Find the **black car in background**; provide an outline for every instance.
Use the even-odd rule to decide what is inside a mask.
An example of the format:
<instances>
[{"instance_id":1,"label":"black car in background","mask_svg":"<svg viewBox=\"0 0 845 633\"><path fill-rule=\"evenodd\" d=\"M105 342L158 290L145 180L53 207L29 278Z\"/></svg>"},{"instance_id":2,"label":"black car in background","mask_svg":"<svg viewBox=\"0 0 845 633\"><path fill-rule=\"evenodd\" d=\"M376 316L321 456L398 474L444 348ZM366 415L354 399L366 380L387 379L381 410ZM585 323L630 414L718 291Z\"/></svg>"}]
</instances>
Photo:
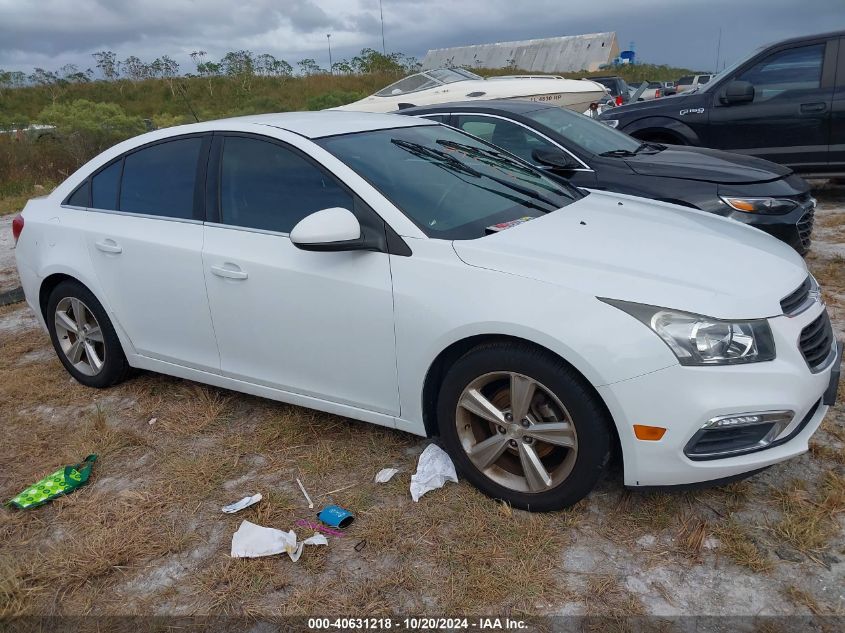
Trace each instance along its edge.
<instances>
[{"instance_id":1,"label":"black car in background","mask_svg":"<svg viewBox=\"0 0 845 633\"><path fill-rule=\"evenodd\" d=\"M783 164L803 175L822 176L845 176L845 30L831 33L789 39L764 48L726 69L706 83L670 98L618 107L603 112L599 118L609 125L645 141L716 148L755 156Z\"/></svg>"},{"instance_id":2,"label":"black car in background","mask_svg":"<svg viewBox=\"0 0 845 633\"><path fill-rule=\"evenodd\" d=\"M642 142L579 113L536 102L512 100L491 100L440 104L402 109L401 114L426 117L469 132L565 179L576 186L639 196L699 209L735 219L763 230L786 242L803 255L809 249L815 204L806 182L783 166L751 157L713 150Z\"/></svg>"}]
</instances>

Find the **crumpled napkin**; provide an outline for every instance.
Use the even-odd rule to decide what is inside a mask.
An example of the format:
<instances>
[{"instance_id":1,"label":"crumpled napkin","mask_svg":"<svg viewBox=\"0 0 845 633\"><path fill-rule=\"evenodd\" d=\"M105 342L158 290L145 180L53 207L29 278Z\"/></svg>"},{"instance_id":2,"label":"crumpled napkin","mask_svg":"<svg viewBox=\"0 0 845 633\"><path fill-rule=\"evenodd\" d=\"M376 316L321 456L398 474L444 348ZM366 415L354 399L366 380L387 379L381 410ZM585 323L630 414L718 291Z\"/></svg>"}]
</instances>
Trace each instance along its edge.
<instances>
[{"instance_id":1,"label":"crumpled napkin","mask_svg":"<svg viewBox=\"0 0 845 633\"><path fill-rule=\"evenodd\" d=\"M248 557L259 557L287 553L293 562L298 561L305 545L328 545L327 539L322 534L315 534L301 542L297 542L297 534L292 530L287 532L273 528L263 527L244 520L234 534L232 539L231 556L235 558Z\"/></svg>"},{"instance_id":2,"label":"crumpled napkin","mask_svg":"<svg viewBox=\"0 0 845 633\"><path fill-rule=\"evenodd\" d=\"M421 496L432 490L442 487L448 481L459 482L453 462L446 452L435 444L430 444L421 454L418 463L416 473L411 477L410 490L413 499L416 503Z\"/></svg>"}]
</instances>

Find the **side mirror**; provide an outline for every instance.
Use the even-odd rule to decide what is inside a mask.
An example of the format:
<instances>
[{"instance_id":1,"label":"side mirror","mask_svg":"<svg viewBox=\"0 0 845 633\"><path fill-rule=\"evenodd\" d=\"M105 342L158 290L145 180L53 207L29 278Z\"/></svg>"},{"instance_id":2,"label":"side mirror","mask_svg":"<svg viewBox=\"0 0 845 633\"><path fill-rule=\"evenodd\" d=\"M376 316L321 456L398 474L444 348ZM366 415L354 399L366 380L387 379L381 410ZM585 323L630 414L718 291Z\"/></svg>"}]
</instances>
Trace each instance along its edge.
<instances>
[{"instance_id":1,"label":"side mirror","mask_svg":"<svg viewBox=\"0 0 845 633\"><path fill-rule=\"evenodd\" d=\"M729 104L733 104L748 103L753 101L755 96L755 89L751 82L734 80L729 82L726 87L722 102Z\"/></svg>"},{"instance_id":2,"label":"side mirror","mask_svg":"<svg viewBox=\"0 0 845 633\"><path fill-rule=\"evenodd\" d=\"M316 251L336 251L359 250L365 246L362 237L361 225L355 215L347 209L336 207L321 210L313 213L300 220L293 228L290 234L291 242L297 247L303 250Z\"/></svg>"},{"instance_id":3,"label":"side mirror","mask_svg":"<svg viewBox=\"0 0 845 633\"><path fill-rule=\"evenodd\" d=\"M533 161L541 165L561 170L572 170L581 167L571 156L559 150L539 149L534 149L531 154Z\"/></svg>"}]
</instances>

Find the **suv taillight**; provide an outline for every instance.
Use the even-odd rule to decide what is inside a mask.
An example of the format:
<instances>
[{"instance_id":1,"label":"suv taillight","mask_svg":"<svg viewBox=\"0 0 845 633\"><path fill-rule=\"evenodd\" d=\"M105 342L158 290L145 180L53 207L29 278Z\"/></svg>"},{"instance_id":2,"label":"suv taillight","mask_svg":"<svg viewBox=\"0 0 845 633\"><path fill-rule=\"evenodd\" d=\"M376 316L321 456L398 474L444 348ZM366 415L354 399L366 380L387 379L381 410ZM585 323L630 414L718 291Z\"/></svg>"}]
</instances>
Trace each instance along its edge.
<instances>
[{"instance_id":1,"label":"suv taillight","mask_svg":"<svg viewBox=\"0 0 845 633\"><path fill-rule=\"evenodd\" d=\"M660 89L656 89L655 92L655 98L660 98L661 96L661 91Z\"/></svg>"},{"instance_id":2,"label":"suv taillight","mask_svg":"<svg viewBox=\"0 0 845 633\"><path fill-rule=\"evenodd\" d=\"M14 218L12 222L12 231L15 244L16 246L24 227L24 219L22 215L18 214Z\"/></svg>"},{"instance_id":3,"label":"suv taillight","mask_svg":"<svg viewBox=\"0 0 845 633\"><path fill-rule=\"evenodd\" d=\"M615 102L616 106L620 106L623 105L623 100L622 95L617 95L615 99Z\"/></svg>"}]
</instances>

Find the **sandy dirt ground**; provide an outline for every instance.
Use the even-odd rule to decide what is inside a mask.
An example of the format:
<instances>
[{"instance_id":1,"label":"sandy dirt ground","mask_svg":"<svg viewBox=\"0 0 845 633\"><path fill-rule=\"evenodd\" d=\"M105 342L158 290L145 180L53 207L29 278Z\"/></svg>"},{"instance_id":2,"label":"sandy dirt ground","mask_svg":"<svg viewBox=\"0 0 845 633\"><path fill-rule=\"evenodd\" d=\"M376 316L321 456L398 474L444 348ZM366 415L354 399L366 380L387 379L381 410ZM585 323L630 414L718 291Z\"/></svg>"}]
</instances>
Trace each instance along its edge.
<instances>
[{"instance_id":1,"label":"sandy dirt ground","mask_svg":"<svg viewBox=\"0 0 845 633\"><path fill-rule=\"evenodd\" d=\"M141 374L108 391L87 390L72 381L55 358L47 338L23 303L0 309L0 419L4 420L0 448L0 497L7 499L31 482L94 451L100 455L90 485L74 494L31 512L0 511L0 614L243 614L256 617L293 614L368 615L404 613L453 614L592 614L618 619L641 614L775 615L792 614L845 615L845 407L841 399L815 436L809 453L730 486L689 492L643 493L624 489L618 464L586 500L567 512L532 515L489 500L463 482L448 485L413 504L407 491L411 473L427 440L386 429L167 377ZM232 534L243 519L282 529L294 529L296 520L312 517L294 480L300 477L318 506L333 501L351 509L358 518L343 538L329 538L329 546L307 549L298 564L284 556L237 561L228 557ZM839 339L845 338L845 189L820 187L814 246L806 261L822 284ZM220 506L259 491L265 500L236 516L220 514ZM0 280L11 279L8 232L7 219L0 219ZM376 471L392 465L401 472L386 486L372 483Z\"/></svg>"}]
</instances>

